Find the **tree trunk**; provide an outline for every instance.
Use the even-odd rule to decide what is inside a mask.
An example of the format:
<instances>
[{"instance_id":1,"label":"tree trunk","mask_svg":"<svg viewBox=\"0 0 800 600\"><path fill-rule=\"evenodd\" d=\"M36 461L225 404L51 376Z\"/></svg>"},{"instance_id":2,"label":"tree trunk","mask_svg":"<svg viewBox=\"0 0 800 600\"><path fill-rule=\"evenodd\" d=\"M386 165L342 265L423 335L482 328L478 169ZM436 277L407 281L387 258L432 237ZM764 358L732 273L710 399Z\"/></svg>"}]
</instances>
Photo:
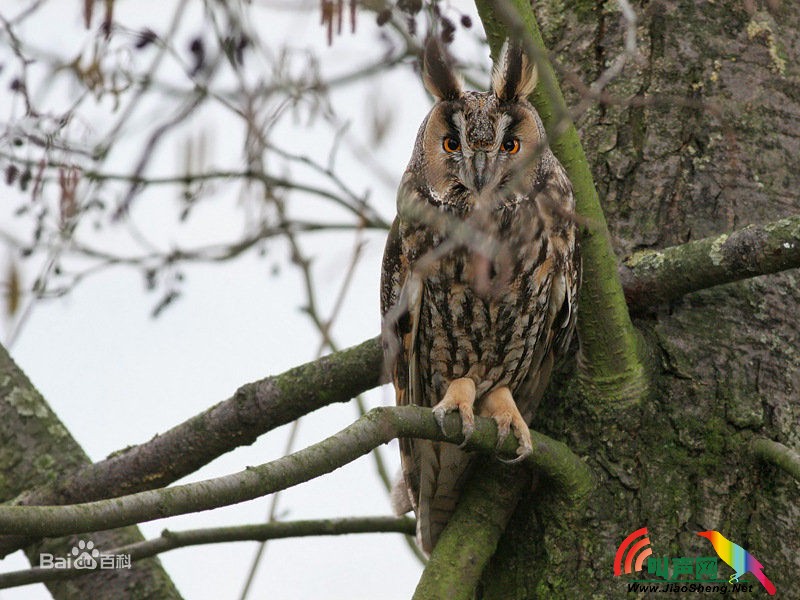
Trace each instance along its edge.
<instances>
[{"instance_id":1,"label":"tree trunk","mask_svg":"<svg viewBox=\"0 0 800 600\"><path fill-rule=\"evenodd\" d=\"M785 472L755 459L750 443L762 437L800 448L800 351L800 289L796 270L705 290L637 317L635 322L649 344L653 379L651 396L637 404L622 407L584 398L569 372L556 377L532 427L563 441L587 460L599 481L586 505L572 508L559 500L544 481L523 498L483 579L483 599L622 597L629 580L613 577L614 552L627 535L646 525L654 557L715 556L710 543L695 533L715 529L756 556L779 591L793 588L799 564L800 514L797 509L800 485ZM800 4L792 2L666 0L637 3L637 60L628 62L619 78L606 91L616 99L643 98L648 102L595 105L577 121L619 257L627 258L639 250L674 245L755 223L766 223L798 212L800 183ZM562 3L550 0L533 3L546 43L560 63L586 81L593 81L621 51L625 28L615 3L591 2ZM579 103L579 92L561 76L571 106ZM719 578L729 578L731 569L719 561Z\"/></svg>"},{"instance_id":2,"label":"tree trunk","mask_svg":"<svg viewBox=\"0 0 800 600\"><path fill-rule=\"evenodd\" d=\"M64 474L91 463L88 457L4 348L0 346L0 461L0 502L12 501L25 491L55 480ZM79 578L51 582L46 585L53 597L58 600L140 598L179 599L179 594L157 558L141 560L130 568L96 570ZM38 565L40 554L47 553L59 558L67 557L79 541L91 541L98 550L104 551L144 540L138 527L131 527L33 542L26 547L26 554L33 565Z\"/></svg>"}]
</instances>

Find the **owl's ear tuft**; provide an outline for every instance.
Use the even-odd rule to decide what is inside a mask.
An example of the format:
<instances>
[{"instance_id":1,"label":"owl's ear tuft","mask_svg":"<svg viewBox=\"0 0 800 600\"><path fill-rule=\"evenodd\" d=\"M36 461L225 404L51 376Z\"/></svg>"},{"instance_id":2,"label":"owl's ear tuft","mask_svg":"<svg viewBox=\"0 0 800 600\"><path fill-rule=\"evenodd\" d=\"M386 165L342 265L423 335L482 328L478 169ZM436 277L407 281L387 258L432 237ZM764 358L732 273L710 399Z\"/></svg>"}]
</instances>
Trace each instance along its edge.
<instances>
[{"instance_id":1,"label":"owl's ear tuft","mask_svg":"<svg viewBox=\"0 0 800 600\"><path fill-rule=\"evenodd\" d=\"M461 96L462 90L462 85L460 80L453 70L450 58L433 35L427 39L424 52L423 75L423 81L426 88L437 100L454 100Z\"/></svg>"},{"instance_id":2,"label":"owl's ear tuft","mask_svg":"<svg viewBox=\"0 0 800 600\"><path fill-rule=\"evenodd\" d=\"M530 60L522 48L522 44L517 41L513 42L506 41L500 53L500 57L494 68L492 76L492 88L494 93L501 101L512 102L520 98L527 98L534 90L537 80L536 65Z\"/></svg>"}]
</instances>

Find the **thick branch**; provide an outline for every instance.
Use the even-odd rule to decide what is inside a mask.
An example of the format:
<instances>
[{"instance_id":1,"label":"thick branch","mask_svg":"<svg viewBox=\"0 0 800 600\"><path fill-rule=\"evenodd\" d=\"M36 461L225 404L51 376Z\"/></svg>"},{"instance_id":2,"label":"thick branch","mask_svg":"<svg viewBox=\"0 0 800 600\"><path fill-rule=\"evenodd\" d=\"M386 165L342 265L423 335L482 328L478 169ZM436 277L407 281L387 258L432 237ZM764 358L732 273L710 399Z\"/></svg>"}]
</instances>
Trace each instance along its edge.
<instances>
[{"instance_id":1,"label":"thick branch","mask_svg":"<svg viewBox=\"0 0 800 600\"><path fill-rule=\"evenodd\" d=\"M685 294L718 285L769 273L800 267L800 216L794 216L761 226L751 225L734 232L691 242L657 251L645 251L637 253L626 260L620 270L627 300L631 307L639 309L676 299Z\"/></svg>"},{"instance_id":2,"label":"thick branch","mask_svg":"<svg viewBox=\"0 0 800 600\"><path fill-rule=\"evenodd\" d=\"M416 589L413 600L471 600L484 568L493 554L509 520L517 505L521 492L531 484L530 470L513 465L505 465L487 457L483 457L475 470L481 475L470 478L461 495L457 509L445 528L433 552Z\"/></svg>"},{"instance_id":3,"label":"thick branch","mask_svg":"<svg viewBox=\"0 0 800 600\"><path fill-rule=\"evenodd\" d=\"M82 469L74 475L59 481L58 494L44 490L25 496L24 504L42 504L59 498L65 503L101 498L161 487L195 471L219 456L240 446L251 444L262 434L294 420L319 408L338 402L346 402L356 395L377 385L382 362L378 339L371 339L359 345L294 368L279 375L269 377L241 386L233 396L145 443L128 448L103 461Z\"/></svg>"},{"instance_id":4,"label":"thick branch","mask_svg":"<svg viewBox=\"0 0 800 600\"><path fill-rule=\"evenodd\" d=\"M569 119L567 107L547 55L529 0L476 0L476 5L485 29L492 53L495 58L506 38L513 37L522 40L529 55L535 60L540 80L531 98L544 123L552 150L566 169L574 189L578 213L590 222L590 232L582 238L583 267L584 271L578 325L581 346L582 366L590 388L598 388L599 396L607 400L637 400L647 384L644 369L639 357L638 338L630 319L617 272L617 260L610 241L610 236L593 181L592 175L576 129Z\"/></svg>"},{"instance_id":5,"label":"thick branch","mask_svg":"<svg viewBox=\"0 0 800 600\"><path fill-rule=\"evenodd\" d=\"M64 506L0 506L0 532L31 536L50 536L107 529L150 520L216 508L249 500L293 486L330 472L369 452L374 448L397 437L415 437L459 443L463 441L460 416L452 413L446 420L446 434L440 430L430 410L413 406L374 409L350 426L323 441L295 453L257 467L251 467L241 472L214 479L163 489L147 491L114 499ZM592 488L593 480L588 467L563 444L533 431L534 452L526 461L553 480L568 497L576 500L585 496ZM496 449L497 431L496 423L492 419L478 418L475 432L467 445L467 449L493 453ZM510 435L499 450L509 456L516 456L517 440Z\"/></svg>"},{"instance_id":6,"label":"thick branch","mask_svg":"<svg viewBox=\"0 0 800 600\"><path fill-rule=\"evenodd\" d=\"M779 467L788 473L796 480L800 483L800 454L778 442L766 439L757 439L752 444L752 448L754 452L758 457Z\"/></svg>"},{"instance_id":7,"label":"thick branch","mask_svg":"<svg viewBox=\"0 0 800 600\"><path fill-rule=\"evenodd\" d=\"M262 541L297 537L339 535L361 533L399 533L410 535L415 534L415 520L407 517L355 517L351 518L295 521L178 531L164 530L160 537L110 550L104 553L110 555L128 555L132 563L174 549L199 545L240 541ZM0 590L34 583L73 578L94 572L81 568L35 568L0 574Z\"/></svg>"},{"instance_id":8,"label":"thick branch","mask_svg":"<svg viewBox=\"0 0 800 600\"><path fill-rule=\"evenodd\" d=\"M240 446L253 443L260 435L328 404L348 401L354 396L377 385L382 363L380 344L376 338L354 347L292 369L282 374L244 385L230 398L143 444L128 448L99 463L88 465L58 480L57 485L44 486L25 493L16 500L18 504L66 504L112 497L165 486L194 471L221 455ZM24 541L0 537L0 553L6 554L20 547Z\"/></svg>"}]
</instances>

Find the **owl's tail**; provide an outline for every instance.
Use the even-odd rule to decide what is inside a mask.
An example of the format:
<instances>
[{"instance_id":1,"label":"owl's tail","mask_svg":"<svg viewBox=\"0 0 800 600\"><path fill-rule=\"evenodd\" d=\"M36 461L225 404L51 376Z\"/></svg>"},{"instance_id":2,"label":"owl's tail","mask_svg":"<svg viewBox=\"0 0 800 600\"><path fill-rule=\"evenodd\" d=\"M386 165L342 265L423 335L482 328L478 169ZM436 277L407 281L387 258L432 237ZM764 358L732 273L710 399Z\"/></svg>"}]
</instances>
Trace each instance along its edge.
<instances>
[{"instance_id":1,"label":"owl's tail","mask_svg":"<svg viewBox=\"0 0 800 600\"><path fill-rule=\"evenodd\" d=\"M392 485L390 493L390 500L393 511L397 516L401 516L409 512L413 509L413 504L410 496L409 489L401 470L397 475Z\"/></svg>"},{"instance_id":2,"label":"owl's tail","mask_svg":"<svg viewBox=\"0 0 800 600\"><path fill-rule=\"evenodd\" d=\"M471 461L470 455L453 444L423 440L415 440L415 458L419 460L420 476L419 497L417 515L417 541L422 550L429 555L454 511Z\"/></svg>"}]
</instances>

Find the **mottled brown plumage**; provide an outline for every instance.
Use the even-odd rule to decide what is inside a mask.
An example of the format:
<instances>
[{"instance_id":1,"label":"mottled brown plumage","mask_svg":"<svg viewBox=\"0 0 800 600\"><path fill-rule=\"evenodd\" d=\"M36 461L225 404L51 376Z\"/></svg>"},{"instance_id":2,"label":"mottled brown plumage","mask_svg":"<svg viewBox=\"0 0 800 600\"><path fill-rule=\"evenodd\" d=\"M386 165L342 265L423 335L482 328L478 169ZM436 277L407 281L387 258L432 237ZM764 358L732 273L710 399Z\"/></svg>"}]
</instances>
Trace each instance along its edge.
<instances>
[{"instance_id":1,"label":"mottled brown plumage","mask_svg":"<svg viewBox=\"0 0 800 600\"><path fill-rule=\"evenodd\" d=\"M464 91L436 42L426 46L425 85L438 100L420 127L412 157L398 192L398 214L387 241L383 266L381 297L385 356L396 389L397 403L432 407L440 422L446 412L459 409L466 437L472 432L473 410L496 419L502 437L512 430L520 441L519 458L533 451L527 426L547 382L555 359L566 349L574 328L580 269L572 189L564 170L546 146L541 120L526 99L535 84L535 72L519 48L510 47L493 75L492 90L485 93ZM471 457L455 445L424 440L402 439L403 484L397 505L412 507L417 514L419 543L429 553L454 509Z\"/></svg>"}]
</instances>

